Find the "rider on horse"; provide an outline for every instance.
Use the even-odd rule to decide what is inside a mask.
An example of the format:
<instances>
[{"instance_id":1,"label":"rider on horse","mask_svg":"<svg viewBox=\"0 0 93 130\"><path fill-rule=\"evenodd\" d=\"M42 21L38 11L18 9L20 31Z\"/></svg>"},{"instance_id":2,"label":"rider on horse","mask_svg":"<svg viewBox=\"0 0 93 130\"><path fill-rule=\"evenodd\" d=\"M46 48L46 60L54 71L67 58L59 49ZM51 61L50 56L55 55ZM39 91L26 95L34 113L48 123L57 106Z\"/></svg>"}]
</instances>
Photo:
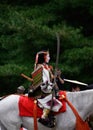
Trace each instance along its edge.
<instances>
[{"instance_id":1,"label":"rider on horse","mask_svg":"<svg viewBox=\"0 0 93 130\"><path fill-rule=\"evenodd\" d=\"M40 85L41 91L42 92L41 97L36 100L38 100L38 104L42 109L43 107L43 113L41 117L38 121L44 125L51 128L55 126L55 120L53 114L51 114L51 110L55 112L58 112L61 107L62 107L62 103L59 100L58 101L54 95L53 100L52 97L53 95L51 94L53 89L53 80L54 76L52 70L53 72L53 70L52 66L50 66L48 65L50 58L49 51L41 51L37 53L36 56L35 64L35 68L34 68L35 70L41 67L42 69L42 84ZM30 90L30 92L33 92L33 90ZM51 105L52 104L54 105Z\"/></svg>"}]
</instances>

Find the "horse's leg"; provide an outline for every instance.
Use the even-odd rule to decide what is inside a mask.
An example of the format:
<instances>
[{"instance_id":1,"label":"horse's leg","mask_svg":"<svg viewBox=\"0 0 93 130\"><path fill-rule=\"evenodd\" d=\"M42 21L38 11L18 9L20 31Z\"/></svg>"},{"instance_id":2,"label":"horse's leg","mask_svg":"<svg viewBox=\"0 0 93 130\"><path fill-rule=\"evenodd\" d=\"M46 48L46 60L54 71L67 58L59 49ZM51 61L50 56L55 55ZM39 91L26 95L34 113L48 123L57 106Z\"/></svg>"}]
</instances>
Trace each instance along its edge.
<instances>
[{"instance_id":1,"label":"horse's leg","mask_svg":"<svg viewBox=\"0 0 93 130\"><path fill-rule=\"evenodd\" d=\"M0 127L1 129L0 130L20 130L21 126L21 124L16 122L17 123L12 122L14 123L6 122L0 122Z\"/></svg>"},{"instance_id":2,"label":"horse's leg","mask_svg":"<svg viewBox=\"0 0 93 130\"><path fill-rule=\"evenodd\" d=\"M20 128L18 128L15 126L11 126L6 129L8 130L20 130Z\"/></svg>"},{"instance_id":3,"label":"horse's leg","mask_svg":"<svg viewBox=\"0 0 93 130\"><path fill-rule=\"evenodd\" d=\"M11 125L9 124L6 129L3 130L20 130L20 127L19 127L15 125ZM2 129L1 128L1 130L2 130Z\"/></svg>"},{"instance_id":4,"label":"horse's leg","mask_svg":"<svg viewBox=\"0 0 93 130\"><path fill-rule=\"evenodd\" d=\"M7 130L1 122L0 124L0 130Z\"/></svg>"}]
</instances>

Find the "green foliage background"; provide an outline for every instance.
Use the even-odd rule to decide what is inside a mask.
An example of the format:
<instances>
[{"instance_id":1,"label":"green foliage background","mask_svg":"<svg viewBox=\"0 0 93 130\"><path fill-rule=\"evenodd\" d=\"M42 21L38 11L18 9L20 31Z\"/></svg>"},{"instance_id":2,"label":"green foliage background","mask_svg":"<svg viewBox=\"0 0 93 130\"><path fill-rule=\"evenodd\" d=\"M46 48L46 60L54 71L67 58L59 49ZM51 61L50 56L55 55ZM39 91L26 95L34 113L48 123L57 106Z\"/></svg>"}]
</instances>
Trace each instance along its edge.
<instances>
[{"instance_id":1,"label":"green foliage background","mask_svg":"<svg viewBox=\"0 0 93 130\"><path fill-rule=\"evenodd\" d=\"M45 50L49 49L51 57L50 63L55 67L56 55L56 50L57 44L56 33L59 33L60 37L60 41L61 43L60 48L59 67L67 79L73 79L90 84L92 83L93 79L93 68L92 70L93 62L93 25L92 27L93 21L93 0L88 1L86 0L67 0L69 1L63 0L22 0L3 0L5 1L0 0L0 95L8 94L16 91L16 88L20 85L24 85L26 89L30 86L30 82L20 76L21 72L29 76L33 70L35 57L36 53L41 50Z\"/></svg>"}]
</instances>

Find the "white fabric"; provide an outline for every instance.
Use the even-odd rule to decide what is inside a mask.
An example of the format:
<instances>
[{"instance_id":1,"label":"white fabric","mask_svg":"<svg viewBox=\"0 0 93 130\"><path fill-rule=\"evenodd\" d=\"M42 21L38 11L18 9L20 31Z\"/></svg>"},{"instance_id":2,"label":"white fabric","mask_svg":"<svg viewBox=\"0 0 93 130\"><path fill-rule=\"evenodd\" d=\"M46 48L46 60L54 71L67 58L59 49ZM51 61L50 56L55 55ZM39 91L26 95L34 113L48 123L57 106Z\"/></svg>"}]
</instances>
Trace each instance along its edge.
<instances>
[{"instance_id":1,"label":"white fabric","mask_svg":"<svg viewBox=\"0 0 93 130\"><path fill-rule=\"evenodd\" d=\"M48 70L44 68L44 66L42 66L43 68L43 78L42 76L43 80L43 84L44 84L46 85L42 85L40 86L42 91L45 93L51 93L52 87L52 83L50 81L50 75Z\"/></svg>"},{"instance_id":2,"label":"white fabric","mask_svg":"<svg viewBox=\"0 0 93 130\"><path fill-rule=\"evenodd\" d=\"M50 78L49 71L43 67L43 82L49 81L47 82L50 83Z\"/></svg>"},{"instance_id":3,"label":"white fabric","mask_svg":"<svg viewBox=\"0 0 93 130\"><path fill-rule=\"evenodd\" d=\"M21 129L24 130L28 130L25 128Z\"/></svg>"},{"instance_id":4,"label":"white fabric","mask_svg":"<svg viewBox=\"0 0 93 130\"><path fill-rule=\"evenodd\" d=\"M46 97L42 99L38 99L38 105L42 108L50 109L51 106L52 94L51 94ZM62 103L54 97L53 99L54 103L53 108L52 106L52 111L57 112L58 112L61 107L62 107Z\"/></svg>"},{"instance_id":5,"label":"white fabric","mask_svg":"<svg viewBox=\"0 0 93 130\"><path fill-rule=\"evenodd\" d=\"M53 84L51 83L46 84L48 83L44 84L44 86L42 83L41 88L41 90L45 93L51 93L52 88Z\"/></svg>"}]
</instances>

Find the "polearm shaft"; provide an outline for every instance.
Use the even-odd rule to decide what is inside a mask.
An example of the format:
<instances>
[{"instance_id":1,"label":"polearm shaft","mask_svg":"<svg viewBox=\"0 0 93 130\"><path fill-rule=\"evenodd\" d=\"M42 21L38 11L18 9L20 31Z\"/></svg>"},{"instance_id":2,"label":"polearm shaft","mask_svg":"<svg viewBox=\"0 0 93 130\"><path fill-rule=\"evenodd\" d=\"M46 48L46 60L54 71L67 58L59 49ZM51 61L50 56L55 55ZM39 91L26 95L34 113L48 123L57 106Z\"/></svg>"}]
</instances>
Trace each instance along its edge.
<instances>
[{"instance_id":1,"label":"polearm shaft","mask_svg":"<svg viewBox=\"0 0 93 130\"><path fill-rule=\"evenodd\" d=\"M60 46L60 38L58 33L56 33L57 41L57 54L55 67L54 80L52 94L51 105L50 110L52 110L53 104L53 98L55 95L55 89L56 81L57 71L59 58Z\"/></svg>"},{"instance_id":2,"label":"polearm shaft","mask_svg":"<svg viewBox=\"0 0 93 130\"><path fill-rule=\"evenodd\" d=\"M57 40L57 52L56 63L55 68L54 79L54 83L56 83L57 70L58 66L59 59L60 47L60 37L58 33L56 34Z\"/></svg>"}]
</instances>

